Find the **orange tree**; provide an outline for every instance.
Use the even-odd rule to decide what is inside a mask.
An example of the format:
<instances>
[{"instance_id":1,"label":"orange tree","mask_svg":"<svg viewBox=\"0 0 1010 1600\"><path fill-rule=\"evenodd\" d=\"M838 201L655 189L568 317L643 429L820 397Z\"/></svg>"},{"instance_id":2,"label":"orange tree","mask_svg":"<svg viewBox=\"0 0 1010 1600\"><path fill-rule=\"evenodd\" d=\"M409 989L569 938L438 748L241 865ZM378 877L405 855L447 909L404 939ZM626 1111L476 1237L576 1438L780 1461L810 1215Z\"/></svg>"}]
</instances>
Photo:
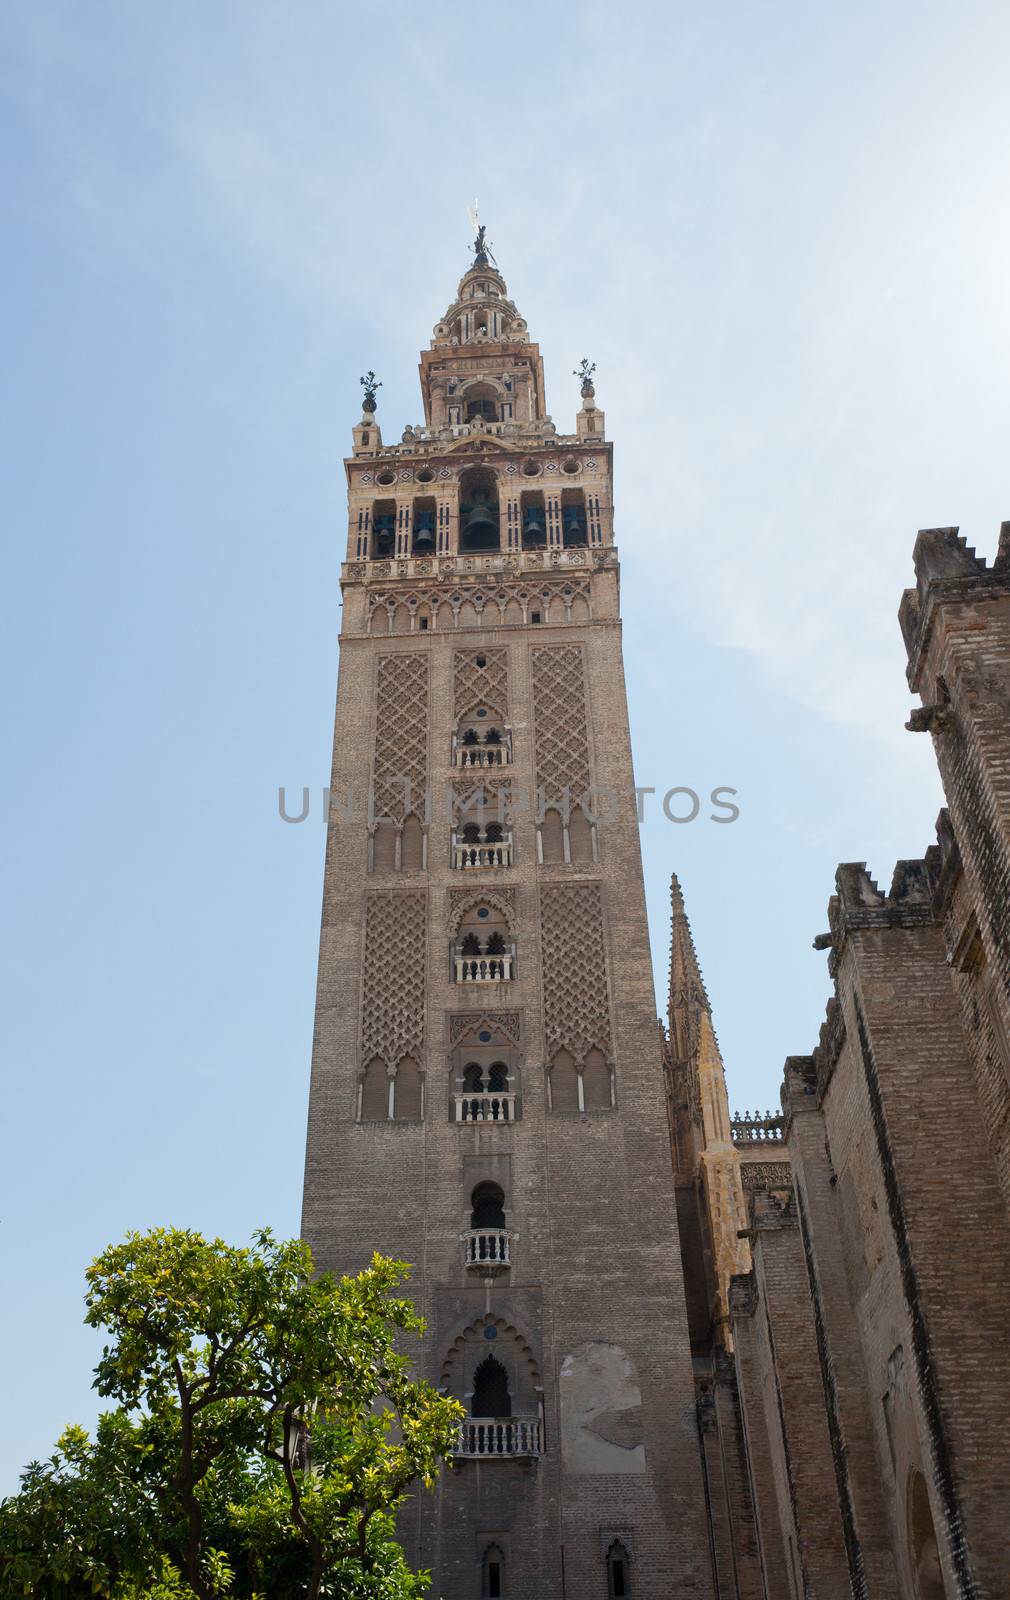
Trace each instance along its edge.
<instances>
[{"instance_id":1,"label":"orange tree","mask_svg":"<svg viewBox=\"0 0 1010 1600\"><path fill-rule=\"evenodd\" d=\"M452 1447L461 1412L456 1403L410 1377L409 1362L396 1348L401 1335L424 1331L410 1300L397 1296L407 1266L378 1256L356 1277L315 1276L308 1246L261 1233L244 1249L186 1231L158 1229L110 1247L89 1267L86 1321L108 1333L94 1385L112 1403L92 1435L74 1426L63 1434L52 1457L25 1470L20 1492L0 1505L0 1595L45 1595L51 1600L297 1600L336 1596L365 1600L417 1600L426 1589L426 1575L412 1573L395 1539L393 1515L415 1481L430 1487Z\"/></svg>"}]
</instances>

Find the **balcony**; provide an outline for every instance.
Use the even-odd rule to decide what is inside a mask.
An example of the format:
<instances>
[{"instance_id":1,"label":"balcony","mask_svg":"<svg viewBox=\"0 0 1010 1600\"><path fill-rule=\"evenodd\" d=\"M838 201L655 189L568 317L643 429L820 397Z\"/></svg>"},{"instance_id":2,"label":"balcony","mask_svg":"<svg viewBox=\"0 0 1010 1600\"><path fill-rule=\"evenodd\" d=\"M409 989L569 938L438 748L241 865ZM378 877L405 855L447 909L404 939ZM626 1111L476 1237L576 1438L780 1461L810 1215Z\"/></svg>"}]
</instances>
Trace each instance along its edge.
<instances>
[{"instance_id":1,"label":"balcony","mask_svg":"<svg viewBox=\"0 0 1010 1600\"><path fill-rule=\"evenodd\" d=\"M479 1091L454 1095L456 1123L493 1122L503 1123L516 1121L518 1095L510 1092Z\"/></svg>"},{"instance_id":2,"label":"balcony","mask_svg":"<svg viewBox=\"0 0 1010 1600\"><path fill-rule=\"evenodd\" d=\"M462 1424L454 1453L457 1457L472 1458L538 1456L543 1453L542 1424L539 1418L480 1419L471 1418Z\"/></svg>"},{"instance_id":3,"label":"balcony","mask_svg":"<svg viewBox=\"0 0 1010 1600\"><path fill-rule=\"evenodd\" d=\"M453 735L452 762L454 767L477 768L492 768L512 764L511 733L507 731L494 737L496 730L489 730L482 742L476 737Z\"/></svg>"},{"instance_id":4,"label":"balcony","mask_svg":"<svg viewBox=\"0 0 1010 1600\"><path fill-rule=\"evenodd\" d=\"M498 1228L472 1229L463 1235L464 1263L467 1268L480 1271L492 1271L508 1269L510 1265L510 1244L511 1236L507 1230Z\"/></svg>"},{"instance_id":5,"label":"balcony","mask_svg":"<svg viewBox=\"0 0 1010 1600\"><path fill-rule=\"evenodd\" d=\"M498 841L466 841L454 834L452 851L454 868L458 870L504 867L512 866L512 833L507 833Z\"/></svg>"},{"instance_id":6,"label":"balcony","mask_svg":"<svg viewBox=\"0 0 1010 1600\"><path fill-rule=\"evenodd\" d=\"M510 953L490 955L470 955L456 954L454 959L455 983L487 983L511 981L513 975L514 955Z\"/></svg>"}]
</instances>

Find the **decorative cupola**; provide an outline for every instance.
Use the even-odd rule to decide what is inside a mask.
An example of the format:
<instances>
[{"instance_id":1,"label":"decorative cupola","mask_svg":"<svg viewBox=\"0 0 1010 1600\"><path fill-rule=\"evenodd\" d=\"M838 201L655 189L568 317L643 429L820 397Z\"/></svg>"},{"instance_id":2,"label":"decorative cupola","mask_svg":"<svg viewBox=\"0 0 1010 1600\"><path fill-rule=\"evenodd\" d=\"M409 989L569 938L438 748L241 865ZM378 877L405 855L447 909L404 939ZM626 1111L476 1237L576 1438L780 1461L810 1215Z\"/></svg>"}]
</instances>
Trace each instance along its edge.
<instances>
[{"instance_id":1,"label":"decorative cupola","mask_svg":"<svg viewBox=\"0 0 1010 1600\"><path fill-rule=\"evenodd\" d=\"M473 262L459 282L455 299L435 327L429 350L422 353L420 371L426 426L431 429L516 431L547 423L542 362L538 347L530 341L527 324L508 295L507 285L491 253L481 225L473 245Z\"/></svg>"}]
</instances>

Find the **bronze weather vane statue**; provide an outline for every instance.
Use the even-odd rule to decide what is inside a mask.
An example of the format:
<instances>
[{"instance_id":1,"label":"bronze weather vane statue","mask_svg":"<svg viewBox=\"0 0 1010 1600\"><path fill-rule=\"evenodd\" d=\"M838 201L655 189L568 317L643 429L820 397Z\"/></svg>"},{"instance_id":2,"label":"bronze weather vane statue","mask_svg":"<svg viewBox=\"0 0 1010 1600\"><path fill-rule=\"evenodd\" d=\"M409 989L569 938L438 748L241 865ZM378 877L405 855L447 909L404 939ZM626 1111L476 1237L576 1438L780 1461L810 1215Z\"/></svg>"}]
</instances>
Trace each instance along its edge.
<instances>
[{"instance_id":1,"label":"bronze weather vane statue","mask_svg":"<svg viewBox=\"0 0 1010 1600\"><path fill-rule=\"evenodd\" d=\"M499 270L491 246L486 239L486 225L480 223L478 215L478 203L475 198L472 206L467 206L467 214L476 237L473 245L475 266L489 266L495 270Z\"/></svg>"}]
</instances>

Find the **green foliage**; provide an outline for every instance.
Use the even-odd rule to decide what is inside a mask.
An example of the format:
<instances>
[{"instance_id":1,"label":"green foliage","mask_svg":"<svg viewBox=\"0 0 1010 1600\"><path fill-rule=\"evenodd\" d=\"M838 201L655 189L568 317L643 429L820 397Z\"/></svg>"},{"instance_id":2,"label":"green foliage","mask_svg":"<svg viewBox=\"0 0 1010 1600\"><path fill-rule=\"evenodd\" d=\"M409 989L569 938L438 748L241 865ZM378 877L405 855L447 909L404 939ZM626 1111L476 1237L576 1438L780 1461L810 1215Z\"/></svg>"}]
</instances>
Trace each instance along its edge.
<instances>
[{"instance_id":1,"label":"green foliage","mask_svg":"<svg viewBox=\"0 0 1010 1600\"><path fill-rule=\"evenodd\" d=\"M114 1403L91 1437L81 1428L66 1429L51 1457L26 1469L20 1493L0 1505L0 1595L65 1600L310 1600L333 1595L345 1600L421 1600L427 1575L412 1574L394 1537L393 1514L415 1479L430 1487L454 1442L461 1408L414 1379L395 1342L424 1330L411 1302L395 1294L407 1275L406 1266L377 1256L357 1278L315 1277L309 1248L298 1241L278 1242L265 1230L245 1250L178 1230L156 1230L109 1248L89 1267L86 1321L109 1335L96 1371L95 1388Z\"/></svg>"}]
</instances>

